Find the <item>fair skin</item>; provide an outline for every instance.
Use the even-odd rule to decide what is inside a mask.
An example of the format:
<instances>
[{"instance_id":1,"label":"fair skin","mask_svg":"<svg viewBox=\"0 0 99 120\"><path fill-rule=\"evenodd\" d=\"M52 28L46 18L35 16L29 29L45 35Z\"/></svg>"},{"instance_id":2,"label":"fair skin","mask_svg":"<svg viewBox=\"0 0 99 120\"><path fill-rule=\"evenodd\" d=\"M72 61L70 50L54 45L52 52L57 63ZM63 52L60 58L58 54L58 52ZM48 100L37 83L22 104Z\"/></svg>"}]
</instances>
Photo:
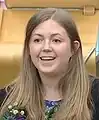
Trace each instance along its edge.
<instances>
[{"instance_id":1,"label":"fair skin","mask_svg":"<svg viewBox=\"0 0 99 120\"><path fill-rule=\"evenodd\" d=\"M67 33L63 27L62 27L56 22L52 20L48 20L40 24L33 30L30 41L29 45L30 53L31 58L33 63L38 70L43 84L44 85L45 93L45 99L52 100L57 100L62 99L62 95L61 95L59 90L58 88L58 84L60 80L66 73L67 67L68 69L68 64L69 60L72 55L73 54L71 49L70 40L67 34ZM78 41L75 41L75 45L77 46L77 49L79 45Z\"/></svg>"}]
</instances>

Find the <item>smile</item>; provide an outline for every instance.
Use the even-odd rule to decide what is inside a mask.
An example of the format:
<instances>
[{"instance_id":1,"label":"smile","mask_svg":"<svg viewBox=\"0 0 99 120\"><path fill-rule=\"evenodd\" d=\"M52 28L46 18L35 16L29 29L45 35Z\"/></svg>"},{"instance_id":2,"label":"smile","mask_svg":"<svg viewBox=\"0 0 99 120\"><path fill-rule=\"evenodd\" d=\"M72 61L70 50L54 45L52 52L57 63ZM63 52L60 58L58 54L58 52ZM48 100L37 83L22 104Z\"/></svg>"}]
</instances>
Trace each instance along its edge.
<instances>
[{"instance_id":1,"label":"smile","mask_svg":"<svg viewBox=\"0 0 99 120\"><path fill-rule=\"evenodd\" d=\"M50 61L55 59L55 57L49 56L44 56L40 57L41 60L46 61Z\"/></svg>"}]
</instances>

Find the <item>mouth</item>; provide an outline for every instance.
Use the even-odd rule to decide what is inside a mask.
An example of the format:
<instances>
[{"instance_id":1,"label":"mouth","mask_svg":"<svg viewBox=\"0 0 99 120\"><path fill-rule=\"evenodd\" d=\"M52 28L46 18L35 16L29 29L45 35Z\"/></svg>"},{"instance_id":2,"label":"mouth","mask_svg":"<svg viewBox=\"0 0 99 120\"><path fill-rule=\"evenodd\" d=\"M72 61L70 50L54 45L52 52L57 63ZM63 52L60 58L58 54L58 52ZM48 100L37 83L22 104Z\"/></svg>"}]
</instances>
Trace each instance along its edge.
<instances>
[{"instance_id":1,"label":"mouth","mask_svg":"<svg viewBox=\"0 0 99 120\"><path fill-rule=\"evenodd\" d=\"M55 59L57 57L49 56L43 56L39 58L43 61L51 61Z\"/></svg>"}]
</instances>

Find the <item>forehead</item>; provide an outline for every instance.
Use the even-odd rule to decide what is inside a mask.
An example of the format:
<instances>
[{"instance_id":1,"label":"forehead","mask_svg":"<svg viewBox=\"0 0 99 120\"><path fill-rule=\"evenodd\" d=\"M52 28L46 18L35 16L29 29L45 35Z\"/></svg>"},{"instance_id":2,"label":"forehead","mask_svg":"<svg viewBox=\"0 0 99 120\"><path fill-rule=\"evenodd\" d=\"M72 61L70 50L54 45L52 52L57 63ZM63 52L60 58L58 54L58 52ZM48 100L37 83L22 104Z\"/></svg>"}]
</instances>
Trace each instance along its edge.
<instances>
[{"instance_id":1,"label":"forehead","mask_svg":"<svg viewBox=\"0 0 99 120\"><path fill-rule=\"evenodd\" d=\"M47 33L56 33L63 34L67 34L66 30L58 23L55 21L50 19L50 20L45 21L37 26L33 31L32 33L34 34L37 33L42 33L40 34Z\"/></svg>"}]
</instances>

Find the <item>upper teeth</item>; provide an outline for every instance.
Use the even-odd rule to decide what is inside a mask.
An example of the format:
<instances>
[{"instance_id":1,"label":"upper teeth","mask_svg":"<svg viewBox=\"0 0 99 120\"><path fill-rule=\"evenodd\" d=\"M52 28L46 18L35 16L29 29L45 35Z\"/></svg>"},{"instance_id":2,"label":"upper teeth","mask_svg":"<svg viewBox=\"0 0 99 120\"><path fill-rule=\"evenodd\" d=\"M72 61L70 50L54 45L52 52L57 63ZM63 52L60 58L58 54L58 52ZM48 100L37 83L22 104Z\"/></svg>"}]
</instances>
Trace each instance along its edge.
<instances>
[{"instance_id":1,"label":"upper teeth","mask_svg":"<svg viewBox=\"0 0 99 120\"><path fill-rule=\"evenodd\" d=\"M43 56L45 57L39 57L43 60L52 60L56 57L51 57Z\"/></svg>"}]
</instances>

